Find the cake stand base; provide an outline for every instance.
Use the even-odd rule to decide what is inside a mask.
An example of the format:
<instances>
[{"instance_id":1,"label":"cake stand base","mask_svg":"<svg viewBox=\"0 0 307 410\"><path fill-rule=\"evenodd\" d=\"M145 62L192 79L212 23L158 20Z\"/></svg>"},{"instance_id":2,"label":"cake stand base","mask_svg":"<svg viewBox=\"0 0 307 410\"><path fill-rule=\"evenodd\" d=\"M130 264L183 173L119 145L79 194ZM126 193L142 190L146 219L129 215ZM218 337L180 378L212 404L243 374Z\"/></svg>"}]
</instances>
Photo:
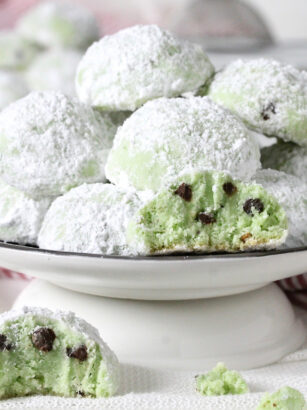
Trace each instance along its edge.
<instances>
[{"instance_id":1,"label":"cake stand base","mask_svg":"<svg viewBox=\"0 0 307 410\"><path fill-rule=\"evenodd\" d=\"M283 292L274 284L242 294L208 299L177 301L150 301L115 299L83 294L60 288L44 281L34 280L20 295L16 301L14 307L25 305L40 306L56 309L72 310L98 328L102 336L118 356L120 361L139 365L186 370L202 370L212 367L219 361L225 362L230 368L247 369L266 365L280 359L285 355L299 348L305 340L305 329L301 322L296 318L292 307Z\"/></svg>"}]
</instances>

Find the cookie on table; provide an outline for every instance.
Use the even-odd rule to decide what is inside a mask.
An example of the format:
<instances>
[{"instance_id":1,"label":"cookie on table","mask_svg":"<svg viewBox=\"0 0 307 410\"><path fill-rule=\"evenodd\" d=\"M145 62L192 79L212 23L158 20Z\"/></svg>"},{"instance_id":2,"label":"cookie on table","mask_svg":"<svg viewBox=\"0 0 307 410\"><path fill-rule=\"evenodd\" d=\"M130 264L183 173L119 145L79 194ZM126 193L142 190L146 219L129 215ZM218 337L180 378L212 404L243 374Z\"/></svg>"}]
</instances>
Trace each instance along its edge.
<instances>
[{"instance_id":1,"label":"cookie on table","mask_svg":"<svg viewBox=\"0 0 307 410\"><path fill-rule=\"evenodd\" d=\"M266 393L257 407L256 410L302 410L306 409L307 404L302 393L297 390L287 386L286 386L271 394Z\"/></svg>"},{"instance_id":2,"label":"cookie on table","mask_svg":"<svg viewBox=\"0 0 307 410\"><path fill-rule=\"evenodd\" d=\"M112 35L103 37L100 41L95 43L89 48L79 64L76 76L76 89L80 100L91 105L107 111L129 110L133 111L147 101L161 97L176 97L188 92L197 91L199 87L205 84L214 72L214 68L200 45L180 40L167 31L162 29L155 25L136 25L120 31Z\"/></svg>"},{"instance_id":3,"label":"cookie on table","mask_svg":"<svg viewBox=\"0 0 307 410\"><path fill-rule=\"evenodd\" d=\"M196 376L196 390L201 394L207 396L216 396L234 394L241 394L248 393L249 389L247 384L240 374L236 371L227 369L224 363L218 363L210 372Z\"/></svg>"},{"instance_id":4,"label":"cookie on table","mask_svg":"<svg viewBox=\"0 0 307 410\"><path fill-rule=\"evenodd\" d=\"M0 240L7 242L15 242L21 244L30 244L35 245L37 241L37 237L44 217L51 202L51 198L44 198L37 200L32 199L22 192L8 185L2 181L0 181Z\"/></svg>"},{"instance_id":5,"label":"cookie on table","mask_svg":"<svg viewBox=\"0 0 307 410\"><path fill-rule=\"evenodd\" d=\"M15 32L11 31L0 31L0 69L15 70L22 70L26 68L34 59L39 51L37 47L32 43L25 39Z\"/></svg>"},{"instance_id":6,"label":"cookie on table","mask_svg":"<svg viewBox=\"0 0 307 410\"><path fill-rule=\"evenodd\" d=\"M51 90L61 91L65 94L73 96L76 94L74 81L75 79L75 72L78 64L81 59L82 55L80 51L72 49L62 49L59 48L48 50L38 56L30 66L26 73L26 78L28 85L31 90L36 90L40 91Z\"/></svg>"},{"instance_id":7,"label":"cookie on table","mask_svg":"<svg viewBox=\"0 0 307 410\"><path fill-rule=\"evenodd\" d=\"M152 190L156 192L164 185L168 185L182 170L200 169L213 169L225 171L240 179L247 179L252 177L260 166L260 151L258 145L251 136L250 132L238 118L206 97L192 97L190 98L176 98L172 99L162 98L148 102L130 116L118 130L106 166L106 176L113 183L125 188L129 185L138 190Z\"/></svg>"},{"instance_id":8,"label":"cookie on table","mask_svg":"<svg viewBox=\"0 0 307 410\"><path fill-rule=\"evenodd\" d=\"M269 168L278 170L296 176L306 183L307 183L307 147L301 147L293 143L287 143L281 141L269 147L263 148L261 151L261 160L263 168Z\"/></svg>"},{"instance_id":9,"label":"cookie on table","mask_svg":"<svg viewBox=\"0 0 307 410\"><path fill-rule=\"evenodd\" d=\"M46 91L44 92L32 92L27 96L11 104L0 113L0 176L7 183L23 191L34 198L57 196L80 184L104 181L104 167L108 151L110 147L110 129L104 119L89 107L59 92Z\"/></svg>"},{"instance_id":10,"label":"cookie on table","mask_svg":"<svg viewBox=\"0 0 307 410\"><path fill-rule=\"evenodd\" d=\"M22 76L18 73L13 71L5 70L0 70L0 111L12 102L25 96L29 91L25 81Z\"/></svg>"},{"instance_id":11,"label":"cookie on table","mask_svg":"<svg viewBox=\"0 0 307 410\"><path fill-rule=\"evenodd\" d=\"M286 141L291 141L303 146L307 146L307 74L289 65L285 65L277 61L262 58L249 61L237 60L228 65L225 69L216 75L209 89L208 95L216 102L226 107L243 119L247 126L265 135L282 138Z\"/></svg>"},{"instance_id":12,"label":"cookie on table","mask_svg":"<svg viewBox=\"0 0 307 410\"><path fill-rule=\"evenodd\" d=\"M111 184L85 184L71 190L63 196L58 198L53 202L46 215L39 234L38 241L39 247L52 250L99 254L114 255L127 255L131 254L126 239L126 230L128 223L140 206L140 201L136 194L119 188Z\"/></svg>"},{"instance_id":13,"label":"cookie on table","mask_svg":"<svg viewBox=\"0 0 307 410\"><path fill-rule=\"evenodd\" d=\"M167 254L179 252L209 252L224 251L231 252L262 249L272 249L277 247L285 241L287 234L287 219L284 211L275 198L265 191L263 187L254 183L243 183L233 179L229 175L215 171L200 171L182 175L166 189L162 190L157 195L138 210L135 216L128 225L127 234L127 240L134 253L143 255L154 254Z\"/></svg>"},{"instance_id":14,"label":"cookie on table","mask_svg":"<svg viewBox=\"0 0 307 410\"><path fill-rule=\"evenodd\" d=\"M289 231L285 246L290 247L298 247L307 245L307 184L300 178L276 170L266 169L258 171L255 177L255 181L263 186L269 193L275 197L286 212L288 219Z\"/></svg>"},{"instance_id":15,"label":"cookie on table","mask_svg":"<svg viewBox=\"0 0 307 410\"><path fill-rule=\"evenodd\" d=\"M59 47L68 47L85 49L91 44L99 38L99 26L93 14L86 8L78 4L64 0L42 1L35 6L24 13L17 23L17 30L20 35L32 42L46 48Z\"/></svg>"},{"instance_id":16,"label":"cookie on table","mask_svg":"<svg viewBox=\"0 0 307 410\"><path fill-rule=\"evenodd\" d=\"M119 380L119 365L116 357L99 335L97 330L80 318L76 317L74 313L58 311L53 312L47 309L31 307L25 307L19 310L13 310L0 315L0 399L34 394L70 397L107 397L112 395L117 391Z\"/></svg>"}]
</instances>

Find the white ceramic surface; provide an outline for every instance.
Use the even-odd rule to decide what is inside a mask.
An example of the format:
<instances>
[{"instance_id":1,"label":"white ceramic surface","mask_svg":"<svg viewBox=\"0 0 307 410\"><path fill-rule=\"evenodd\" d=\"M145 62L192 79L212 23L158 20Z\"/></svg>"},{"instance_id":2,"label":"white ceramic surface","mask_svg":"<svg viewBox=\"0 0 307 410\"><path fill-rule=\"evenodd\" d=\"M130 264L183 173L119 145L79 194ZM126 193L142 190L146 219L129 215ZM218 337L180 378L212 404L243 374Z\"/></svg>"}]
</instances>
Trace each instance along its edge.
<instances>
[{"instance_id":1,"label":"white ceramic surface","mask_svg":"<svg viewBox=\"0 0 307 410\"><path fill-rule=\"evenodd\" d=\"M210 299L168 302L125 300L106 298L81 294L62 289L43 281L35 280L20 294L14 306L30 305L43 306L53 309L59 308L73 311L90 322L99 329L103 337L116 353L122 363L129 363L153 367L200 371L213 366L219 361L223 361L232 368L243 369L258 367L277 361L286 354L295 350L304 342L305 330L300 320L296 319L292 307L280 289L272 284L261 289L240 295Z\"/></svg>"},{"instance_id":2,"label":"white ceramic surface","mask_svg":"<svg viewBox=\"0 0 307 410\"><path fill-rule=\"evenodd\" d=\"M307 263L307 248L294 251L257 252L248 254L235 254L136 258L107 257L47 251L14 245L0 244L0 265L50 282L69 289L90 294L111 297L150 300L175 300L207 298L241 293L262 287L276 280L300 274L306 271Z\"/></svg>"}]
</instances>

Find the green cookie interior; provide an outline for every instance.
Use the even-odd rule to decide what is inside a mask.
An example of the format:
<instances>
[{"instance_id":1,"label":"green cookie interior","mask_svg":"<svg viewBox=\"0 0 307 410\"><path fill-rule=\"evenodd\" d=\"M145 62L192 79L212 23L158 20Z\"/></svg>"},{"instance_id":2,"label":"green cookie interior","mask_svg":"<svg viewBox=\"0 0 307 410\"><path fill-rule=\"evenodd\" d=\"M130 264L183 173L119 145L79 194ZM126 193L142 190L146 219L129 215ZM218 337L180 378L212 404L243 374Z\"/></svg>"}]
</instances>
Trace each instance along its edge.
<instances>
[{"instance_id":1,"label":"green cookie interior","mask_svg":"<svg viewBox=\"0 0 307 410\"><path fill-rule=\"evenodd\" d=\"M0 327L0 398L7 398L34 394L53 395L68 397L105 397L112 394L113 388L107 374L107 368L98 344L83 334L72 329L68 324L54 319L32 315L25 315L14 319L5 321ZM54 332L55 337L50 350L50 345L42 350L34 345L33 338L33 333L41 330Z\"/></svg>"},{"instance_id":2,"label":"green cookie interior","mask_svg":"<svg viewBox=\"0 0 307 410\"><path fill-rule=\"evenodd\" d=\"M128 242L139 249L139 253L170 253L178 251L237 251L249 249L273 248L284 242L287 232L287 219L284 211L277 201L258 184L248 184L233 180L231 177L222 173L205 171L185 175L167 189L163 190L143 207L129 224L127 232Z\"/></svg>"}]
</instances>

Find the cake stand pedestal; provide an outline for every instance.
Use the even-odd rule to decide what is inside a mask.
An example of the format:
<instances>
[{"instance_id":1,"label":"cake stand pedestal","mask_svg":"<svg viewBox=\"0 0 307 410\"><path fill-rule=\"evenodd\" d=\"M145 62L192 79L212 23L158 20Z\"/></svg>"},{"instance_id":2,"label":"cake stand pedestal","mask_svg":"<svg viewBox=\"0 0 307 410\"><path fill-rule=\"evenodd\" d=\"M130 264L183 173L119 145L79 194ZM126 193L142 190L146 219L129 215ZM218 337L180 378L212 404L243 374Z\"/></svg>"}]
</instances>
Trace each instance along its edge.
<instances>
[{"instance_id":1,"label":"cake stand pedestal","mask_svg":"<svg viewBox=\"0 0 307 410\"><path fill-rule=\"evenodd\" d=\"M305 330L301 322L296 318L292 307L283 292L273 283L255 290L229 296L202 299L170 301L119 299L80 293L61 288L42 280L35 280L21 293L15 303L15 307L26 305L40 306L56 309L72 310L98 328L102 336L116 353L121 362L147 366L187 370L202 370L212 367L219 361L224 361L230 368L247 369L266 365L280 359L285 355L299 348L305 340Z\"/></svg>"}]
</instances>

